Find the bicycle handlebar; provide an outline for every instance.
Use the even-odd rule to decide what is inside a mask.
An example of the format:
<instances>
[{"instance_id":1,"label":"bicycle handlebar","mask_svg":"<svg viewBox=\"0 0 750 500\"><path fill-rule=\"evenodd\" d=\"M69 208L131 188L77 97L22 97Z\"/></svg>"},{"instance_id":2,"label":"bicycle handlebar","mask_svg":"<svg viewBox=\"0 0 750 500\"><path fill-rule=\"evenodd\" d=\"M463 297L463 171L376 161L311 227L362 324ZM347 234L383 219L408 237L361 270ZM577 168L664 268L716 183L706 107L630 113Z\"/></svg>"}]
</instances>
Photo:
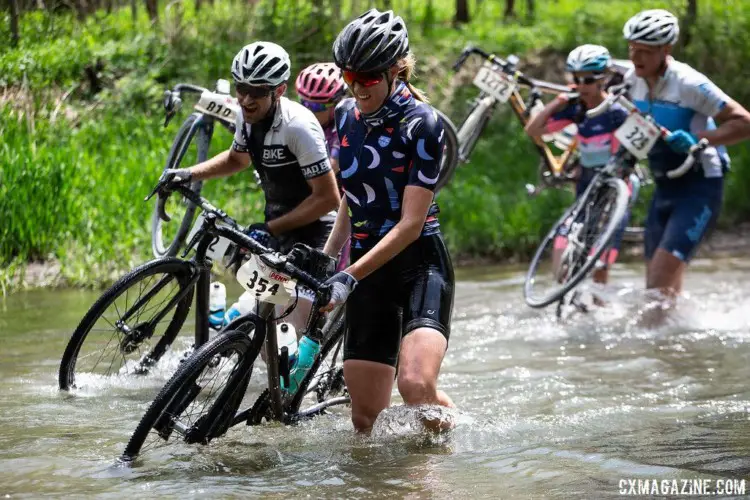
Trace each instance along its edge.
<instances>
[{"instance_id":1,"label":"bicycle handlebar","mask_svg":"<svg viewBox=\"0 0 750 500\"><path fill-rule=\"evenodd\" d=\"M196 93L201 94L209 90L193 84L181 83L176 85L172 90L166 90L164 93L164 99L163 103L166 114L164 126L166 127L172 118L182 106L182 100L180 94L183 92Z\"/></svg>"},{"instance_id":2,"label":"bicycle handlebar","mask_svg":"<svg viewBox=\"0 0 750 500\"><path fill-rule=\"evenodd\" d=\"M570 88L566 86L532 78L525 75L516 69L519 60L515 55L511 55L505 60L487 52L478 47L471 45L467 45L453 66L453 71L458 71L463 65L470 55L475 54L480 56L499 66L503 72L512 76L522 85L553 93L557 93L570 92Z\"/></svg>"},{"instance_id":3,"label":"bicycle handlebar","mask_svg":"<svg viewBox=\"0 0 750 500\"><path fill-rule=\"evenodd\" d=\"M592 118L600 115L610 109L613 104L618 103L627 109L629 113L636 113L643 116L658 127L662 139L668 140L673 133L667 129L655 123L651 117L643 113L625 96L631 86L627 83L623 84L612 88L610 93L600 105L586 112L587 117ZM707 148L709 144L707 139L703 138L696 144L691 147L685 160L679 167L666 172L666 176L671 179L675 179L684 175L691 169L702 152Z\"/></svg>"},{"instance_id":4,"label":"bicycle handlebar","mask_svg":"<svg viewBox=\"0 0 750 500\"><path fill-rule=\"evenodd\" d=\"M214 226L214 231L217 235L222 236L260 256L266 264L278 271L288 274L304 285L322 295L321 302L329 302L325 298L326 290L320 290L323 286L322 282L287 261L285 257L264 246L237 228L238 224L224 212L214 206L207 200L187 187L177 185L171 191L176 191L209 214L209 218L217 218L230 225ZM159 215L163 220L170 221L169 217L164 210L164 204L171 193L162 193L163 183L159 183L146 199L147 202L154 194L159 193ZM202 233L198 231L186 248L188 252Z\"/></svg>"}]
</instances>

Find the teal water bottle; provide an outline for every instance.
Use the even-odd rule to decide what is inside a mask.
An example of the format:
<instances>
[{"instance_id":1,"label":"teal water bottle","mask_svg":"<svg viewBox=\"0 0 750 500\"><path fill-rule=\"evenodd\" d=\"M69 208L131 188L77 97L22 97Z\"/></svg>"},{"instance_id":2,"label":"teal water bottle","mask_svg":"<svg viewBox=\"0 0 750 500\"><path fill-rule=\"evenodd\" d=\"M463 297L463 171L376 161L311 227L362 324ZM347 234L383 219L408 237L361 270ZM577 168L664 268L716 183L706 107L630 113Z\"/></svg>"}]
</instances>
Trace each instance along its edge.
<instances>
[{"instance_id":1,"label":"teal water bottle","mask_svg":"<svg viewBox=\"0 0 750 500\"><path fill-rule=\"evenodd\" d=\"M310 369L321 348L320 344L316 341L304 335L298 344L297 359L296 366L292 369L289 377L290 381L289 387L283 387L284 390L293 394L298 390L300 384Z\"/></svg>"}]
</instances>

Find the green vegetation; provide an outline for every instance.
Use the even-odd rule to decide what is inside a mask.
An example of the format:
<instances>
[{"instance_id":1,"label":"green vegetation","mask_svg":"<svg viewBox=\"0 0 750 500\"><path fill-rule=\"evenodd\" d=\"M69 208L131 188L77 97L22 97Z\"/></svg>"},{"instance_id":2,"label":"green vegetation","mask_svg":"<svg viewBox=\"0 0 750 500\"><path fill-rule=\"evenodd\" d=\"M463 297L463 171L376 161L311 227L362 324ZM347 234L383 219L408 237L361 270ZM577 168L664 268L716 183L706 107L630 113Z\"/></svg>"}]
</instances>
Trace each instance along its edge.
<instances>
[{"instance_id":1,"label":"green vegetation","mask_svg":"<svg viewBox=\"0 0 750 500\"><path fill-rule=\"evenodd\" d=\"M229 61L241 46L255 39L273 39L291 51L295 72L313 61L330 59L330 42L352 14L366 9L366 2L333 0L281 2L217 0L196 13L192 3L172 2L162 11L159 26L151 26L144 11L134 22L128 9L97 13L81 22L68 13L29 12L21 18L19 47L0 53L0 210L3 220L0 231L0 285L29 260L58 258L68 284L97 285L150 257L149 227L152 205L142 202L158 176L184 111L164 130L161 97L164 89L182 80L211 87L218 78L227 78ZM465 114L465 101L473 96L469 74L452 75L449 65L469 41L499 54L517 53L532 74L560 81L561 61L570 49L581 43L606 44L616 57L627 57L620 30L625 20L641 8L665 7L683 15L684 1L653 2L625 0L537 0L535 21L504 22L501 2L470 1L471 24L453 27L454 1L392 0L390 5L408 21L413 48L420 60L419 85L428 91L434 104L459 121ZM537 157L516 120L506 111L496 114L470 162L459 169L452 185L440 195L441 220L453 253L502 258L527 255L572 196L565 192L547 192L530 201L522 185L536 180ZM701 1L690 44L677 57L701 69L738 101L750 105L750 91L740 78L750 50L750 4L741 0ZM229 181L210 181L203 194L244 223L259 218L263 201L248 171ZM735 168L728 183L723 223L730 224L750 217L750 201L744 192L750 184L750 148L745 145L731 148ZM229 134L217 128L212 145L215 153L231 144ZM8 19L0 16L0 43L9 48Z\"/></svg>"}]
</instances>

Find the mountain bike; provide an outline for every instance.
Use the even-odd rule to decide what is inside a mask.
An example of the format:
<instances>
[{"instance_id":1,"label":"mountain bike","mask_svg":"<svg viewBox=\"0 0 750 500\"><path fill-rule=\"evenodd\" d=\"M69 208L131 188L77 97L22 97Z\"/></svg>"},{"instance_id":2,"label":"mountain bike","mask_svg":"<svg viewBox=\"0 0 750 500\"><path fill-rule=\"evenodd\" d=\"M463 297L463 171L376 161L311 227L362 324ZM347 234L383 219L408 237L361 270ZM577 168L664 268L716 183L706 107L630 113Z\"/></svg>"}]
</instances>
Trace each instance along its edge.
<instances>
[{"instance_id":1,"label":"mountain bike","mask_svg":"<svg viewBox=\"0 0 750 500\"><path fill-rule=\"evenodd\" d=\"M453 170L461 163L468 162L478 140L499 104L508 102L514 114L524 127L532 115L543 107L542 95L566 93L573 99L577 99L579 95L566 86L532 78L517 70L519 58L512 54L505 60L474 46L466 46L453 67L458 72L472 54L479 55L485 60L473 79L473 85L480 89L480 93L472 103L468 114L456 133L459 144L458 162L452 166ZM537 170L538 184L526 184L527 193L534 197L547 188L562 188L576 182L578 163L577 142L575 138L575 125L570 125L560 132L532 139L540 158ZM651 180L647 170L636 164L633 168L631 180L637 187L649 184ZM626 227L624 239L631 241L643 241L643 227ZM524 100L519 87L528 87L528 98ZM553 151L551 145L562 151L558 156Z\"/></svg>"},{"instance_id":2,"label":"mountain bike","mask_svg":"<svg viewBox=\"0 0 750 500\"><path fill-rule=\"evenodd\" d=\"M195 253L189 261L173 257L162 257L143 264L121 278L98 299L86 314L70 338L63 355L58 375L59 388L63 390L75 389L77 376L143 375L148 373L172 345L186 320L194 296L195 307L194 347L198 348L210 339L209 312L210 279L213 262L222 261L231 245L235 250L229 265L242 256L242 250L247 249L251 255L269 251L242 233L240 226L230 217L194 192L191 187L176 187L177 195L184 197L201 209L201 214L195 224L189 244L183 253L183 258L195 247ZM330 315L326 328L343 328L336 315ZM165 210L166 197L157 204L159 214ZM232 322L225 328L240 329L241 323Z\"/></svg>"},{"instance_id":3,"label":"mountain bike","mask_svg":"<svg viewBox=\"0 0 750 500\"><path fill-rule=\"evenodd\" d=\"M630 195L623 179L628 177L637 162L646 159L648 153L659 138L668 138L670 134L668 130L657 125L651 117L639 111L637 107L624 96L630 87L626 84L613 89L602 104L587 112L588 117L594 117L606 111L616 102L624 106L630 115L615 133L615 137L620 141L620 147L605 166L599 170L585 191L563 214L545 236L531 261L524 284L524 297L529 306L539 308L558 302L557 314L560 316L566 295L586 277L609 247L611 240L627 211ZM683 175L693 167L697 158L707 146L707 141L703 140L692 148L683 165L665 174L671 179ZM554 246L562 235L566 239L562 253L555 253ZM547 276L541 275L545 271L549 272Z\"/></svg>"},{"instance_id":4,"label":"mountain bike","mask_svg":"<svg viewBox=\"0 0 750 500\"><path fill-rule=\"evenodd\" d=\"M199 246L206 246L213 235L234 239L238 245L252 249L254 255L237 273L238 280L246 290L256 292L259 303L257 314L251 313L227 326L224 331L198 349L180 367L154 400L137 426L124 451L122 459L129 461L156 444L181 442L207 444L237 424L258 425L265 419L290 423L319 414L329 407L350 402L344 386L342 370L337 365L343 334L343 314L339 313L328 318L323 328L319 328L321 316L319 308L330 300L330 290L321 284L333 270L333 259L319 251L297 244L286 256L269 251L232 227L209 224ZM274 312L275 305L288 305L292 300L291 292L299 285L303 285L316 294L305 335L321 344L321 350L294 393L281 389L289 386L290 369L286 347L278 350ZM264 345L268 387L255 399L248 399L253 368ZM314 398L312 406L301 408L308 396ZM253 403L241 410L242 403L246 400ZM188 188L183 195L195 196Z\"/></svg>"},{"instance_id":5,"label":"mountain bike","mask_svg":"<svg viewBox=\"0 0 750 500\"><path fill-rule=\"evenodd\" d=\"M228 81L220 79L217 83L215 93L196 85L180 83L171 90L165 91L163 104L166 114L164 126L166 127L182 106L182 95L187 92L200 94L199 100L194 106L194 112L181 124L167 157L165 170L189 166L207 160L215 123L219 123L232 134L235 133L236 119L241 110L236 98L230 95L230 86ZM166 223L159 216L157 206L153 211L151 221L152 251L155 257L175 256L184 244L196 212L197 207L186 198L175 198L171 200L169 211L178 213L171 225ZM455 133L455 127L447 116L438 109L433 108L445 124L445 144L442 165L456 164L458 143ZM436 186L436 193L448 182L451 169L442 167ZM196 181L191 184L191 191L200 195L203 181ZM188 152L194 150L195 154L188 164L182 164ZM256 182L260 186L260 178L255 171Z\"/></svg>"}]
</instances>

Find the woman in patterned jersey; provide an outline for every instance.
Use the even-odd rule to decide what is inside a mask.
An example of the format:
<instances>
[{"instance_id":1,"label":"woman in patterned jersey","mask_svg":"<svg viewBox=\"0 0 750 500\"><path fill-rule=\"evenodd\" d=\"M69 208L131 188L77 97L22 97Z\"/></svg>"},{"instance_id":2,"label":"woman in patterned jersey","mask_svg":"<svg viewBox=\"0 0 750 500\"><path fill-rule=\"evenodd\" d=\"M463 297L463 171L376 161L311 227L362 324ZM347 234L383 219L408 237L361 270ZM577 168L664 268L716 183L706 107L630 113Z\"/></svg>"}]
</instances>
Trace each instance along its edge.
<instances>
[{"instance_id":1,"label":"woman in patterned jersey","mask_svg":"<svg viewBox=\"0 0 750 500\"><path fill-rule=\"evenodd\" d=\"M434 195L443 148L443 125L422 94L409 83L414 65L404 21L391 11L381 12L371 9L345 27L334 42L334 59L355 97L340 102L334 115L341 144L339 163L345 196L342 201L334 228L324 250L334 256L351 234L351 265L327 281L332 291L332 300L323 310L331 310L335 304L346 302L348 327L345 339L344 374L352 402L352 420L356 430L368 433L380 412L388 406L398 363L397 386L407 405L435 404L452 407L453 403L445 393L437 389L437 378L448 343L453 300L454 279L451 261L440 234ZM437 419L424 421L427 426L437 429L450 425Z\"/></svg>"}]
</instances>

